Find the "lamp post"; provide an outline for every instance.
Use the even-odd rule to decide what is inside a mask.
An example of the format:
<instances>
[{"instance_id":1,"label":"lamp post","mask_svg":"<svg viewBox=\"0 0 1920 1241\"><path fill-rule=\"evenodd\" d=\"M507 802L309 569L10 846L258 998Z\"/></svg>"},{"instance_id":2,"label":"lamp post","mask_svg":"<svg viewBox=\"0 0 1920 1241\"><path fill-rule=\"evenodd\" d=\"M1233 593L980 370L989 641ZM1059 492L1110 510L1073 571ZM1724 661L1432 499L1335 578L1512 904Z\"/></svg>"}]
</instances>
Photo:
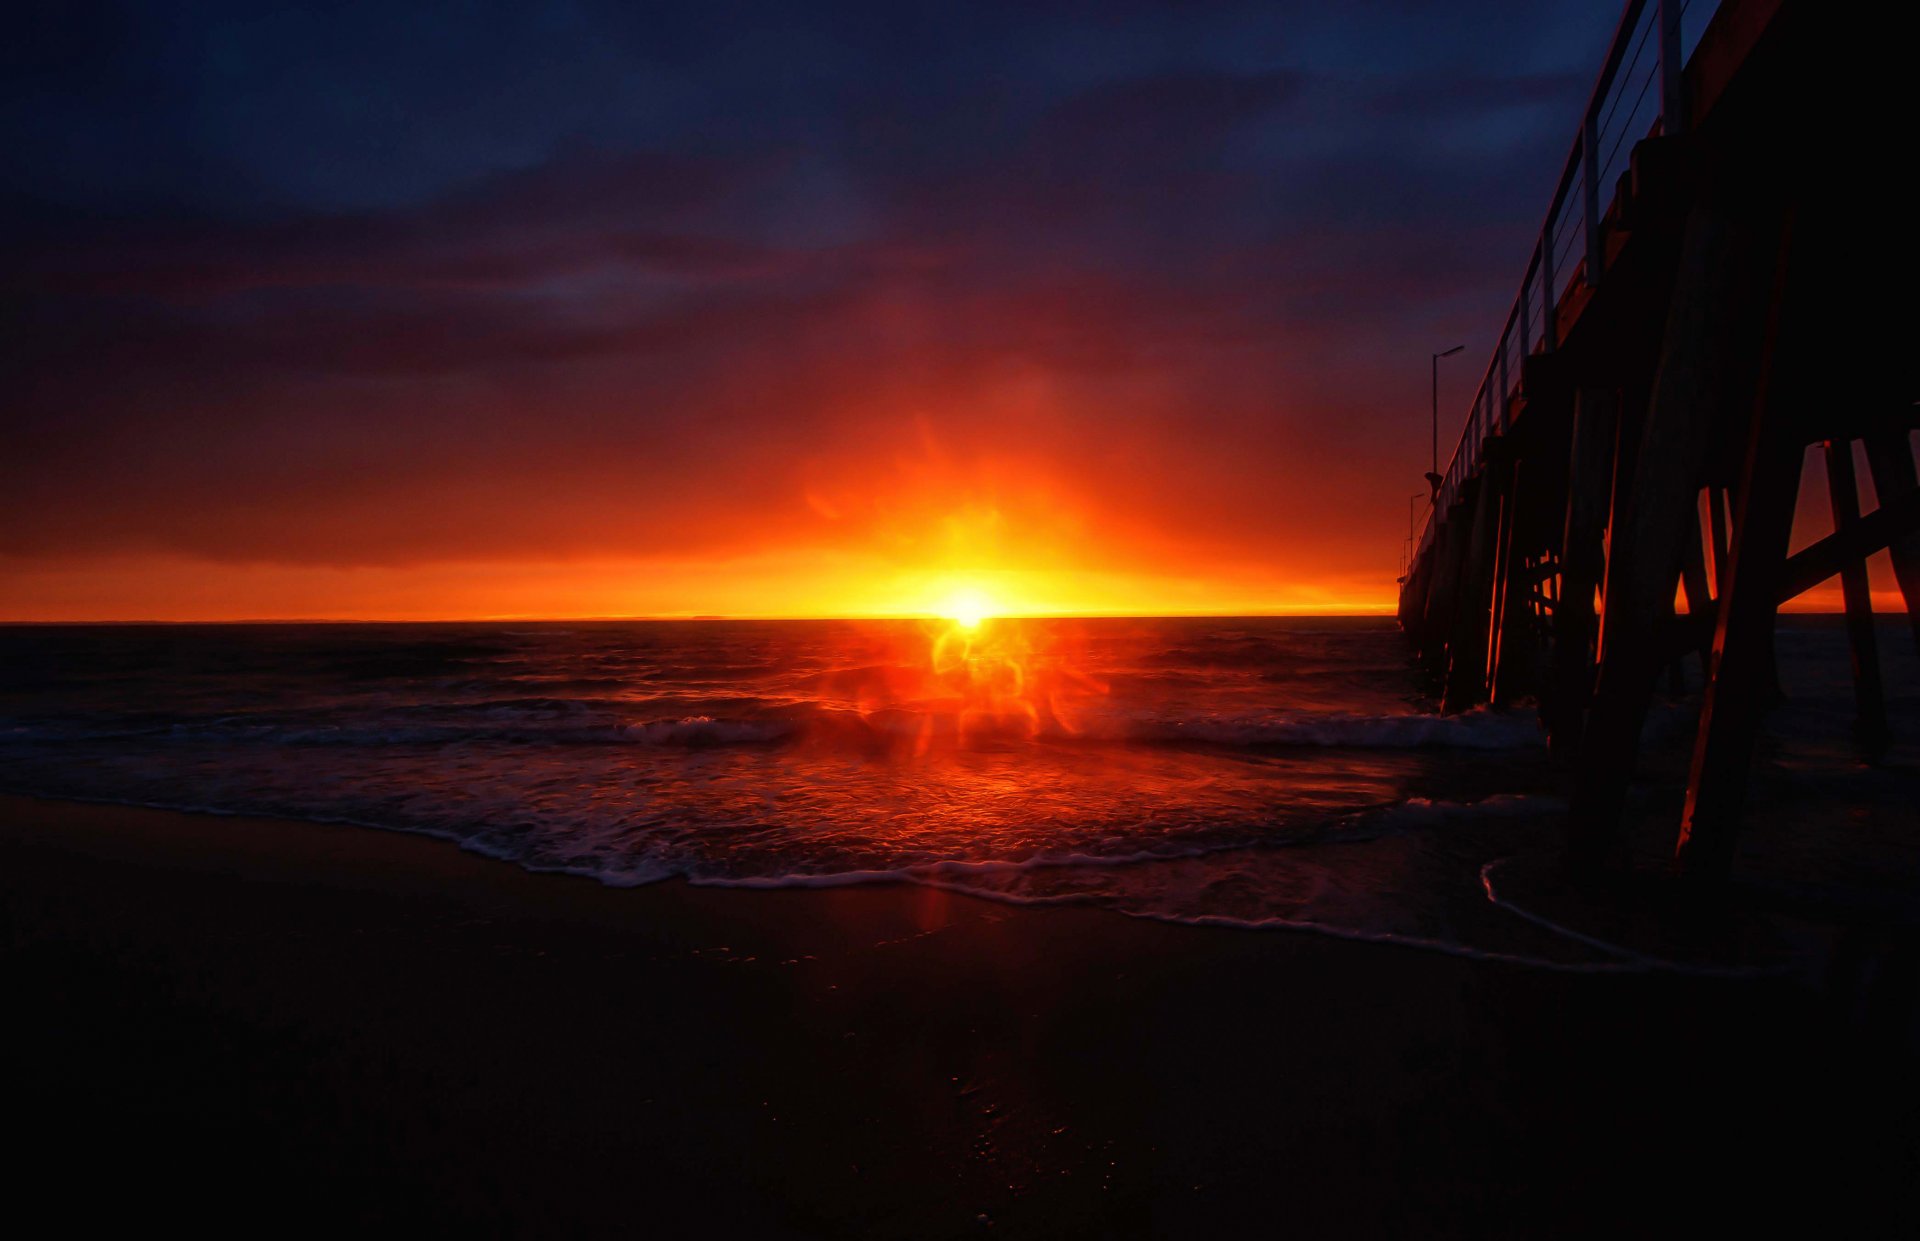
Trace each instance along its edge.
<instances>
[{"instance_id":1,"label":"lamp post","mask_svg":"<svg viewBox=\"0 0 1920 1241\"><path fill-rule=\"evenodd\" d=\"M1445 480L1438 470L1437 453L1438 400L1437 393L1437 365L1439 360L1461 352L1465 345L1457 345L1443 351L1432 353L1430 361L1431 373L1431 424L1432 428L1431 445L1431 467L1426 476L1431 492L1430 500L1437 502L1438 491Z\"/></svg>"},{"instance_id":2,"label":"lamp post","mask_svg":"<svg viewBox=\"0 0 1920 1241\"><path fill-rule=\"evenodd\" d=\"M1402 570L1399 580L1404 583L1411 569L1417 518L1417 501L1423 497L1423 493L1414 493L1409 496L1409 532L1403 544Z\"/></svg>"}]
</instances>

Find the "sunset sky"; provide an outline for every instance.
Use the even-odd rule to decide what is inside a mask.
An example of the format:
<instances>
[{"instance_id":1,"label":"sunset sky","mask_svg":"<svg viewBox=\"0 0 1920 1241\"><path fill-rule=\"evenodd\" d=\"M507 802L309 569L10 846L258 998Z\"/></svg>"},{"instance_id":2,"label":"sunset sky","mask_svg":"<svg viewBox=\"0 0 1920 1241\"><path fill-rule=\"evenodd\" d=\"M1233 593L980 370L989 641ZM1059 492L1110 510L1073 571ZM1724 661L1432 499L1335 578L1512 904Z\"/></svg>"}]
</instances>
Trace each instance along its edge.
<instances>
[{"instance_id":1,"label":"sunset sky","mask_svg":"<svg viewBox=\"0 0 1920 1241\"><path fill-rule=\"evenodd\" d=\"M1022 612L1357 611L1391 606L1409 505L1427 466L1428 351L1466 343L1442 373L1443 456L1504 314L1615 17L1613 4L1144 4L1101 4L490 6L31 3L7 40L4 108L5 449L0 460L0 616L13 619L893 613L937 610L962 590Z\"/></svg>"}]
</instances>

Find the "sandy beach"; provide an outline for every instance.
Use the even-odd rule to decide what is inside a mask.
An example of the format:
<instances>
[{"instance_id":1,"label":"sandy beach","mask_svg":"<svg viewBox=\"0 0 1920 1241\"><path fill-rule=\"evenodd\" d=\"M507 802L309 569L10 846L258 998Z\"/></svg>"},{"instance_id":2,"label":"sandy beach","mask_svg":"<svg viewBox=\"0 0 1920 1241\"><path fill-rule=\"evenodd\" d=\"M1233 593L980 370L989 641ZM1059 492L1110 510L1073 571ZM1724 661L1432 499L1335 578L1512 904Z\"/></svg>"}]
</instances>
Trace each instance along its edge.
<instances>
[{"instance_id":1,"label":"sandy beach","mask_svg":"<svg viewBox=\"0 0 1920 1241\"><path fill-rule=\"evenodd\" d=\"M523 871L426 838L349 828L10 798L0 802L8 1093L24 1202L79 1227L184 1223L209 1230L454 1229L480 1235L1124 1236L1603 1235L1796 1216L1842 1224L1914 1214L1915 1070L1890 1019L1850 993L1795 982L1566 975L1303 934L1170 926L1089 909L1016 907L901 885L753 893L666 883L629 891Z\"/></svg>"}]
</instances>

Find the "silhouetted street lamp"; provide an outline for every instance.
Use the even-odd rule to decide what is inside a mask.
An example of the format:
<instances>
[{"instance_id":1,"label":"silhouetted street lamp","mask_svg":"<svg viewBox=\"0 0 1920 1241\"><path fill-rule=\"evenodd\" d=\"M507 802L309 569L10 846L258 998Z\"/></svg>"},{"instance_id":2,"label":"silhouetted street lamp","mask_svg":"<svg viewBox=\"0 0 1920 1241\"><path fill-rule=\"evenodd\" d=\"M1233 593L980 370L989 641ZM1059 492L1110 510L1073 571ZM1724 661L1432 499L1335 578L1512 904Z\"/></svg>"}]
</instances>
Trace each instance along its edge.
<instances>
[{"instance_id":1,"label":"silhouetted street lamp","mask_svg":"<svg viewBox=\"0 0 1920 1241\"><path fill-rule=\"evenodd\" d=\"M1431 354L1432 456L1431 467L1426 477L1431 489L1431 500L1437 501L1438 492L1445 479L1438 471L1437 450L1438 401L1437 394L1437 364L1440 359L1459 353L1464 349L1464 345L1457 345L1446 350Z\"/></svg>"},{"instance_id":2,"label":"silhouetted street lamp","mask_svg":"<svg viewBox=\"0 0 1920 1241\"><path fill-rule=\"evenodd\" d=\"M1401 573L1397 581L1403 584L1410 573L1417 519L1417 502L1424 493L1414 493L1409 496L1409 532L1403 544L1403 551Z\"/></svg>"}]
</instances>

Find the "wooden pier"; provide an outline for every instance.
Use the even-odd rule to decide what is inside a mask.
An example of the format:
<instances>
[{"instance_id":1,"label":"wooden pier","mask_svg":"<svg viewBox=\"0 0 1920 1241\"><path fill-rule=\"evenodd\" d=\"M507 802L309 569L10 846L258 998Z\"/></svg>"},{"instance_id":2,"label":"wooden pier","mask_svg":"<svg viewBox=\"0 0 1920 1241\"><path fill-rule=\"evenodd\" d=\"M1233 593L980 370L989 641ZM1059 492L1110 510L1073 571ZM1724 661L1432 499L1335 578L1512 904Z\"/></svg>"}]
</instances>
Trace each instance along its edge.
<instances>
[{"instance_id":1,"label":"wooden pier","mask_svg":"<svg viewBox=\"0 0 1920 1241\"><path fill-rule=\"evenodd\" d=\"M1843 588L1857 699L1856 745L1869 762L1882 753L1888 733L1865 558L1886 548L1920 644L1920 489L1913 452L1918 371L1912 334L1910 221L1876 221L1876 204L1906 201L1896 187L1910 123L1896 108L1882 159L1850 164L1841 135L1861 136L1858 105L1812 85L1846 63L1839 15L1804 0L1638 0L1627 4L1524 276L1403 580L1398 615L1448 712L1534 699L1571 790L1569 863L1582 875L1624 866L1622 814L1646 716L1661 678L1694 666L1706 686L1674 856L1685 877L1714 881L1728 871L1761 717L1778 693L1772 633L1780 604L1838 575ZM1788 555L1802 462L1817 444L1832 500L1832 534ZM1854 444L1862 444L1876 505L1863 512ZM1884 303L1849 291L1878 284Z\"/></svg>"}]
</instances>

